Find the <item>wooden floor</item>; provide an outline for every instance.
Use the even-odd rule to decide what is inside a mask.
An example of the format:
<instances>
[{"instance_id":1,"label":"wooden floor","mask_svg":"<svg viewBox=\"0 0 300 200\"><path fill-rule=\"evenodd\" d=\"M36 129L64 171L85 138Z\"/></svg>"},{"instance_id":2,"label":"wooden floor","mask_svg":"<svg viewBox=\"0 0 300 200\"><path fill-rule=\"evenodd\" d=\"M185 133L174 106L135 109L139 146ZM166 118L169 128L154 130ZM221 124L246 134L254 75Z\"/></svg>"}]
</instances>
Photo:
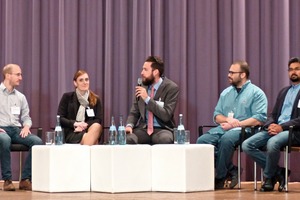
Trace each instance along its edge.
<instances>
[{"instance_id":1,"label":"wooden floor","mask_svg":"<svg viewBox=\"0 0 300 200\"><path fill-rule=\"evenodd\" d=\"M253 191L253 182L242 182L242 189L224 190L201 192L182 193L152 192L130 193L120 193L116 194L104 193L91 192L75 193L48 193L38 192L22 191L18 190L11 192L4 191L0 190L0 199L7 200L73 200L96 200L100 199L107 200L145 200L143 199L152 200L197 200L201 199L208 200L223 200L227 199L234 200L232 199L255 200L259 199L264 200L275 200L279 199L290 200L298 200L300 197L300 182L289 183L289 193L276 191L270 192L265 192ZM4 182L0 181L1 189ZM13 184L17 187L18 183ZM257 186L260 187L260 184ZM275 187L277 188L277 184Z\"/></svg>"}]
</instances>

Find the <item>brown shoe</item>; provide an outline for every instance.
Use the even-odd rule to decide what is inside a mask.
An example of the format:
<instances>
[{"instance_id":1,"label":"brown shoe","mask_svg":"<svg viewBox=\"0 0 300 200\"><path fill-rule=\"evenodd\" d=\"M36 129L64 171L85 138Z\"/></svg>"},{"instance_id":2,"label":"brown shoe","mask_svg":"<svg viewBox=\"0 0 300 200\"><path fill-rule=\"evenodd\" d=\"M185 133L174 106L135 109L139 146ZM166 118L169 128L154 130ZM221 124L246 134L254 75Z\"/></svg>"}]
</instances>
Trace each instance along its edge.
<instances>
[{"instance_id":1,"label":"brown shoe","mask_svg":"<svg viewBox=\"0 0 300 200\"><path fill-rule=\"evenodd\" d=\"M22 190L30 190L31 192L32 188L32 185L30 180L28 179L24 179L26 180L21 180L19 184L19 189Z\"/></svg>"},{"instance_id":2,"label":"brown shoe","mask_svg":"<svg viewBox=\"0 0 300 200\"><path fill-rule=\"evenodd\" d=\"M5 180L3 186L3 190L6 191L15 191L15 188L11 180Z\"/></svg>"}]
</instances>

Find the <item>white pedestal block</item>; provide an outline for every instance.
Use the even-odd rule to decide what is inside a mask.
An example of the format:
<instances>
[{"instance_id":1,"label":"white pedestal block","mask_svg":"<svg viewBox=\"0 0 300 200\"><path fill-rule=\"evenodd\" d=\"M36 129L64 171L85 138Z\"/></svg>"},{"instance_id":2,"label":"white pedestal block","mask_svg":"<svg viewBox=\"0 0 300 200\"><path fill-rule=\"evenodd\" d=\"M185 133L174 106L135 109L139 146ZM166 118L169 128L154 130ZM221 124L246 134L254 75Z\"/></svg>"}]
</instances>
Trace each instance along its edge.
<instances>
[{"instance_id":1,"label":"white pedestal block","mask_svg":"<svg viewBox=\"0 0 300 200\"><path fill-rule=\"evenodd\" d=\"M201 191L214 190L214 146L206 144L191 144L187 145L156 145L152 146L152 190L155 191L184 192Z\"/></svg>"},{"instance_id":2,"label":"white pedestal block","mask_svg":"<svg viewBox=\"0 0 300 200\"><path fill-rule=\"evenodd\" d=\"M91 147L91 191L98 192L107 192L111 193L124 192L130 192L151 191L151 145L97 145Z\"/></svg>"},{"instance_id":3,"label":"white pedestal block","mask_svg":"<svg viewBox=\"0 0 300 200\"><path fill-rule=\"evenodd\" d=\"M90 148L89 146L74 144L66 144L62 145L39 145L33 146L32 151L32 191L53 192L69 192L90 191Z\"/></svg>"}]
</instances>

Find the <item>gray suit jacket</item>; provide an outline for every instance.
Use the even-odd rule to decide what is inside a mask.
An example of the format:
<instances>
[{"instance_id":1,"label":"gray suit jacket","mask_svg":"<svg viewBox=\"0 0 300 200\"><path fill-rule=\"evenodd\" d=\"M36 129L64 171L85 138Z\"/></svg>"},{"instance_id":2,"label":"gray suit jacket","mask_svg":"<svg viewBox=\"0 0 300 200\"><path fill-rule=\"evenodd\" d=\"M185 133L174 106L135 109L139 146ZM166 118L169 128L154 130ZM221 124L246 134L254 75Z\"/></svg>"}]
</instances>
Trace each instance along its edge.
<instances>
[{"instance_id":1,"label":"gray suit jacket","mask_svg":"<svg viewBox=\"0 0 300 200\"><path fill-rule=\"evenodd\" d=\"M161 127L172 131L175 126L174 115L179 93L179 89L176 83L165 77L162 77L163 81L157 91L153 99L151 99L147 105L142 98L137 99L135 98L132 106L127 120L127 124L132 124L133 128L138 127L147 128L146 117L146 109L152 112L154 116L157 120ZM155 102L158 101L164 102L164 106L162 107ZM147 90L147 86L142 86L145 87Z\"/></svg>"}]
</instances>

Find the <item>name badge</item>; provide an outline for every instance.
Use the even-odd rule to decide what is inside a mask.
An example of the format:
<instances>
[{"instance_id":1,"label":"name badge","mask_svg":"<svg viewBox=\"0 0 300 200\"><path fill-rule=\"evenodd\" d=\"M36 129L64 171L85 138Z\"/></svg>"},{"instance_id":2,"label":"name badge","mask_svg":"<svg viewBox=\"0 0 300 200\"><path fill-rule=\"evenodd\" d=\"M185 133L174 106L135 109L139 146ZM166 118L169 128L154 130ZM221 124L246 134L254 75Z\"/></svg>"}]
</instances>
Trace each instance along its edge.
<instances>
[{"instance_id":1,"label":"name badge","mask_svg":"<svg viewBox=\"0 0 300 200\"><path fill-rule=\"evenodd\" d=\"M300 99L298 102L298 106L296 107L300 108Z\"/></svg>"},{"instance_id":2,"label":"name badge","mask_svg":"<svg viewBox=\"0 0 300 200\"><path fill-rule=\"evenodd\" d=\"M231 110L228 114L229 119L230 118L233 118L234 116L234 114Z\"/></svg>"},{"instance_id":3,"label":"name badge","mask_svg":"<svg viewBox=\"0 0 300 200\"><path fill-rule=\"evenodd\" d=\"M94 117L95 116L94 111L93 109L88 108L86 112L87 112L87 116L90 117Z\"/></svg>"},{"instance_id":4,"label":"name badge","mask_svg":"<svg viewBox=\"0 0 300 200\"><path fill-rule=\"evenodd\" d=\"M20 115L20 108L21 107L13 106L11 108L11 114L16 115Z\"/></svg>"},{"instance_id":5,"label":"name badge","mask_svg":"<svg viewBox=\"0 0 300 200\"><path fill-rule=\"evenodd\" d=\"M164 102L160 101L156 101L156 102L159 106L163 108L164 106Z\"/></svg>"}]
</instances>

